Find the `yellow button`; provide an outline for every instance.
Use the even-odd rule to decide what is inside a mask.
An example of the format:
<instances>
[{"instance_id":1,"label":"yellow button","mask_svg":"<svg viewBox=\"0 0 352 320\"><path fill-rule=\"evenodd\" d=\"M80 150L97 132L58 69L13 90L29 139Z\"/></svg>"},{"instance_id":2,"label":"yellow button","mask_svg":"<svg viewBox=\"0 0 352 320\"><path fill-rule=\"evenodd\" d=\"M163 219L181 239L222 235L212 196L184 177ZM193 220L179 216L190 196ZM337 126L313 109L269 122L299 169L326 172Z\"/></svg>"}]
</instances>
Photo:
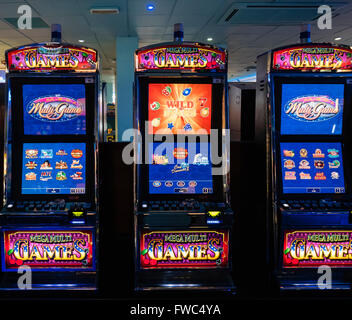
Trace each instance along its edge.
<instances>
[{"instance_id":1,"label":"yellow button","mask_svg":"<svg viewBox=\"0 0 352 320\"><path fill-rule=\"evenodd\" d=\"M78 217L82 216L84 212L82 211L77 212L79 211L74 211L76 212L72 212L73 216Z\"/></svg>"},{"instance_id":2,"label":"yellow button","mask_svg":"<svg viewBox=\"0 0 352 320\"><path fill-rule=\"evenodd\" d=\"M221 212L219 211L208 211L208 213L211 217L215 217L219 216Z\"/></svg>"}]
</instances>

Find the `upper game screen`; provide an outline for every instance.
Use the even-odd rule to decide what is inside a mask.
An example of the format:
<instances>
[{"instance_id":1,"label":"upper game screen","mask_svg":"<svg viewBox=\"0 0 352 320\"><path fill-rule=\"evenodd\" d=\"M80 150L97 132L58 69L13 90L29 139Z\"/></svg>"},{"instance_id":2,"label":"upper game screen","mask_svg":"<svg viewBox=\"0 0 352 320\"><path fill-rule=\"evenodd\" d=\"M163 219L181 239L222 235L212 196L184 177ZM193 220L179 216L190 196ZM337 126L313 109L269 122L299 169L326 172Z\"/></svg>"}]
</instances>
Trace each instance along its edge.
<instances>
[{"instance_id":1,"label":"upper game screen","mask_svg":"<svg viewBox=\"0 0 352 320\"><path fill-rule=\"evenodd\" d=\"M81 84L25 84L23 87L23 108L24 130L24 135L60 135L64 134L75 135L86 133L86 103L85 86Z\"/></svg>"},{"instance_id":2,"label":"upper game screen","mask_svg":"<svg viewBox=\"0 0 352 320\"><path fill-rule=\"evenodd\" d=\"M342 134L343 107L344 101L344 84L282 84L282 98L281 121L281 134L286 135L338 135Z\"/></svg>"},{"instance_id":3,"label":"upper game screen","mask_svg":"<svg viewBox=\"0 0 352 320\"><path fill-rule=\"evenodd\" d=\"M84 194L86 187L86 147L85 143L23 143L22 173L22 183L21 194Z\"/></svg>"},{"instance_id":4,"label":"upper game screen","mask_svg":"<svg viewBox=\"0 0 352 320\"><path fill-rule=\"evenodd\" d=\"M289 143L281 143L281 157L282 177L283 193L337 193L345 193L345 186L341 143L331 142L318 142L291 142Z\"/></svg>"},{"instance_id":5,"label":"upper game screen","mask_svg":"<svg viewBox=\"0 0 352 320\"><path fill-rule=\"evenodd\" d=\"M149 125L149 134L154 134L158 133L163 134L210 134L211 125L212 97L212 84L172 83L149 83L148 115Z\"/></svg>"},{"instance_id":6,"label":"upper game screen","mask_svg":"<svg viewBox=\"0 0 352 320\"><path fill-rule=\"evenodd\" d=\"M179 144L169 143L149 143L149 194L200 194L213 193L212 166L210 160L210 143L198 143Z\"/></svg>"}]
</instances>

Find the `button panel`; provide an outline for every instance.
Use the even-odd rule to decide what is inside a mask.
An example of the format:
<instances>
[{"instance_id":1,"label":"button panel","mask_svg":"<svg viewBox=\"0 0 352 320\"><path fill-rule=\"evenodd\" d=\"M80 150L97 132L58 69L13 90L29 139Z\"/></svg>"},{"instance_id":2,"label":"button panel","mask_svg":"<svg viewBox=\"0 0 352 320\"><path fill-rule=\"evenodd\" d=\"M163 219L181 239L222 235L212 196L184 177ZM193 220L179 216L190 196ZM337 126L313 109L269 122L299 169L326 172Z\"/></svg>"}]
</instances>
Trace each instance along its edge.
<instances>
[{"instance_id":1,"label":"button panel","mask_svg":"<svg viewBox=\"0 0 352 320\"><path fill-rule=\"evenodd\" d=\"M92 204L84 202L67 202L63 199L58 199L51 201L25 201L9 202L6 206L7 211L11 211L16 212L16 211L35 212L48 212L57 211L55 212L61 211L65 212L71 209L75 208L79 208L90 209Z\"/></svg>"},{"instance_id":2,"label":"button panel","mask_svg":"<svg viewBox=\"0 0 352 320\"><path fill-rule=\"evenodd\" d=\"M221 202L220 203L216 202L201 202L193 200L180 200L182 201L174 200L158 200L154 201L143 201L139 206L141 211L188 211L186 212L193 211L198 211L217 210L224 209L228 206L225 203Z\"/></svg>"},{"instance_id":3,"label":"button panel","mask_svg":"<svg viewBox=\"0 0 352 320\"><path fill-rule=\"evenodd\" d=\"M313 200L294 200L291 199L287 200L280 200L280 207L282 210L305 211L341 211L352 210L352 201L342 200L321 199Z\"/></svg>"}]
</instances>

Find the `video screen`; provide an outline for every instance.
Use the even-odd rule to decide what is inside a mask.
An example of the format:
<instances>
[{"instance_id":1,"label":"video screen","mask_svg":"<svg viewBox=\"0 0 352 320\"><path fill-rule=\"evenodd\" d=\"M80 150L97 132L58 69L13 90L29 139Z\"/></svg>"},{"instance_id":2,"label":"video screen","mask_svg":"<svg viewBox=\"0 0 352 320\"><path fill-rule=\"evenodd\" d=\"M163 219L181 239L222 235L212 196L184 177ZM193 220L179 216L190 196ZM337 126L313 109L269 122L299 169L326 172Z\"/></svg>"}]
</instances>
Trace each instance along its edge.
<instances>
[{"instance_id":1,"label":"video screen","mask_svg":"<svg viewBox=\"0 0 352 320\"><path fill-rule=\"evenodd\" d=\"M328 193L332 194L341 193L345 193L345 188L343 164L342 149L341 143L333 143L321 142L317 143L309 142L293 142L291 143L281 143L281 161L282 173L283 193Z\"/></svg>"},{"instance_id":2,"label":"video screen","mask_svg":"<svg viewBox=\"0 0 352 320\"><path fill-rule=\"evenodd\" d=\"M85 143L23 143L22 173L22 181L21 194L84 194L86 186L86 147Z\"/></svg>"},{"instance_id":3,"label":"video screen","mask_svg":"<svg viewBox=\"0 0 352 320\"><path fill-rule=\"evenodd\" d=\"M86 101L85 86L82 84L25 84L23 87L23 109L24 131L24 135L60 135L64 134L75 135L86 134Z\"/></svg>"},{"instance_id":4,"label":"video screen","mask_svg":"<svg viewBox=\"0 0 352 320\"><path fill-rule=\"evenodd\" d=\"M164 142L166 143L149 143L149 194L208 194L213 193L213 188L212 169L210 153L210 143L199 143L177 144Z\"/></svg>"},{"instance_id":5,"label":"video screen","mask_svg":"<svg viewBox=\"0 0 352 320\"><path fill-rule=\"evenodd\" d=\"M338 135L342 134L344 95L344 84L282 84L282 97L281 120L281 134L286 135Z\"/></svg>"},{"instance_id":6,"label":"video screen","mask_svg":"<svg viewBox=\"0 0 352 320\"><path fill-rule=\"evenodd\" d=\"M158 83L151 83L149 87L148 112L149 127L148 130L149 134L210 134L211 125L212 97L212 84Z\"/></svg>"}]
</instances>

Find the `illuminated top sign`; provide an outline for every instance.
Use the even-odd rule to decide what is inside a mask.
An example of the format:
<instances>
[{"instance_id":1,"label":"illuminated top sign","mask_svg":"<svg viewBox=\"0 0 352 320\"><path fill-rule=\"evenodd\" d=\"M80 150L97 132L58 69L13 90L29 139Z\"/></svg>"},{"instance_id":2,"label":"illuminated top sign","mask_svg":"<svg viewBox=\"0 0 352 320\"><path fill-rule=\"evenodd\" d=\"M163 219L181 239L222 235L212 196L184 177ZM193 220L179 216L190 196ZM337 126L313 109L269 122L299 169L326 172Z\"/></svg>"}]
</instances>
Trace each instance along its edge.
<instances>
[{"instance_id":1,"label":"illuminated top sign","mask_svg":"<svg viewBox=\"0 0 352 320\"><path fill-rule=\"evenodd\" d=\"M37 44L13 49L6 51L6 60L8 71L35 71L39 72L60 71L91 72L96 71L98 67L97 58L97 51L93 49L82 47L63 44Z\"/></svg>"},{"instance_id":2,"label":"illuminated top sign","mask_svg":"<svg viewBox=\"0 0 352 320\"><path fill-rule=\"evenodd\" d=\"M210 46L195 44L176 44L174 45L167 45L141 49L136 51L136 71L155 70L180 70L192 72L197 71L208 71L210 70L220 72L225 72L227 65L227 54L225 50L220 49Z\"/></svg>"},{"instance_id":3,"label":"illuminated top sign","mask_svg":"<svg viewBox=\"0 0 352 320\"><path fill-rule=\"evenodd\" d=\"M337 47L330 45L311 44L307 45L297 46L278 50L273 53L273 70L292 70L315 71L323 71L327 70L338 71L352 71L352 49L348 47Z\"/></svg>"}]
</instances>

